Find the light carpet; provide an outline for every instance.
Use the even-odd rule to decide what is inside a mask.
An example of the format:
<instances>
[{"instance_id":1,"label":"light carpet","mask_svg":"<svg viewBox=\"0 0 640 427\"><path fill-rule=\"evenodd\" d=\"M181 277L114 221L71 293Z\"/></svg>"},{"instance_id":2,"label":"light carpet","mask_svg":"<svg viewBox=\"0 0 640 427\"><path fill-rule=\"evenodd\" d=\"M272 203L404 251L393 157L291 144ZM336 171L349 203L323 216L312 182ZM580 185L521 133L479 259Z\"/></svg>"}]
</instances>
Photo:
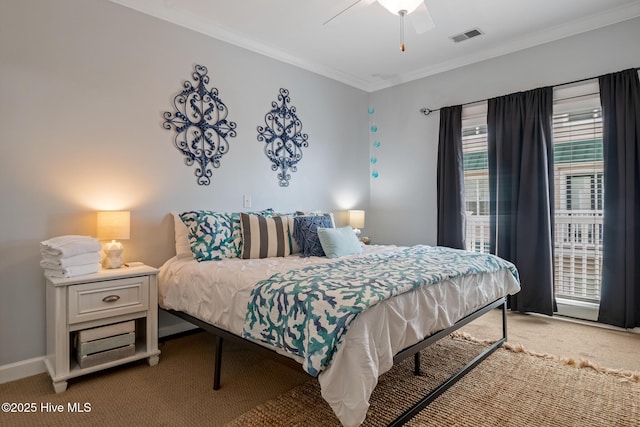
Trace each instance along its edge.
<instances>
[{"instance_id":1,"label":"light carpet","mask_svg":"<svg viewBox=\"0 0 640 427\"><path fill-rule=\"evenodd\" d=\"M410 421L408 425L423 426L552 426L556 427L580 426L638 426L640 422L640 374L626 371L601 368L584 360L568 359L530 352L521 346L508 343L490 356ZM460 333L441 340L422 352L422 376L413 376L412 357L406 360L381 377L370 401L371 405L364 426L387 425L421 397L478 354L485 343ZM339 422L328 405L321 397L318 382L311 380L253 409L228 424L229 427L264 426L340 426Z\"/></svg>"}]
</instances>

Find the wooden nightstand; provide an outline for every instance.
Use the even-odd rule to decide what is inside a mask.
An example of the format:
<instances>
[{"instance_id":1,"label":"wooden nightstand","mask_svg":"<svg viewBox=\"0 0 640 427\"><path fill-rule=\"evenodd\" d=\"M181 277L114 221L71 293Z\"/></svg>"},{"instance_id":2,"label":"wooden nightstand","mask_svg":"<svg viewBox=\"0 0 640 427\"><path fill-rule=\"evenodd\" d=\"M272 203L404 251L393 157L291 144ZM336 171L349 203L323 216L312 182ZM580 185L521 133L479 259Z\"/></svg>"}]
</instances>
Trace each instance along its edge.
<instances>
[{"instance_id":1,"label":"wooden nightstand","mask_svg":"<svg viewBox=\"0 0 640 427\"><path fill-rule=\"evenodd\" d=\"M46 278L47 355L44 362L52 379L54 389L58 393L66 391L68 379L126 363L146 358L150 366L157 365L159 358L158 342L157 297L157 269L147 266L138 266L115 269L104 269L98 273L69 278ZM93 351L101 351L92 355L93 359L81 367L76 349L78 338L83 334L88 335L96 333L104 341L92 343ZM119 345L123 336L104 338L104 331L117 330L133 323L135 328L135 347L123 352L122 346L108 353L103 352Z\"/></svg>"}]
</instances>

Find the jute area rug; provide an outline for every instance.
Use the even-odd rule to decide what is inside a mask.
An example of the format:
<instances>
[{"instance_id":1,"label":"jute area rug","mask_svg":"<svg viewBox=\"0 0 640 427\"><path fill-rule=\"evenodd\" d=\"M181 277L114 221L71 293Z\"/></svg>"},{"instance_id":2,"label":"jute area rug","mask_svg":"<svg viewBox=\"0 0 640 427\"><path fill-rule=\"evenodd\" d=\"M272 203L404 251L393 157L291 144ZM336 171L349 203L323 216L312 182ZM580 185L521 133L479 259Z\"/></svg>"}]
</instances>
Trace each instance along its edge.
<instances>
[{"instance_id":1,"label":"jute area rug","mask_svg":"<svg viewBox=\"0 0 640 427\"><path fill-rule=\"evenodd\" d=\"M506 343L410 421L407 425L422 426L577 426L640 426L640 374L601 368L585 361L532 353L520 347ZM422 352L422 376L413 376L413 358L409 358L381 377L371 399L365 426L387 425L422 396L478 354L485 344L468 336L458 333L436 343ZM251 410L230 423L228 427L267 426L340 426L331 409L321 397L318 382L311 380L286 393Z\"/></svg>"}]
</instances>

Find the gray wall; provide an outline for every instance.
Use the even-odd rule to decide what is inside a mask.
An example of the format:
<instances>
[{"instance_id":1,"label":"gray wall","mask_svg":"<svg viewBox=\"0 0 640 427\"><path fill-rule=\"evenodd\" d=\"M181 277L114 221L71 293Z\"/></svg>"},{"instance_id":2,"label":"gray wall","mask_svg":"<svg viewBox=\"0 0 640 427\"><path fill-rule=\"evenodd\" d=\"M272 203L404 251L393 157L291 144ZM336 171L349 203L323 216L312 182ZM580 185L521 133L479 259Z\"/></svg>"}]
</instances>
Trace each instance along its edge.
<instances>
[{"instance_id":1,"label":"gray wall","mask_svg":"<svg viewBox=\"0 0 640 427\"><path fill-rule=\"evenodd\" d=\"M379 179L371 179L371 204L367 217L367 227L377 243L415 244L421 243L435 244L437 235L436 186L436 172L439 114L433 113L427 117L418 111L423 107L436 108L476 101L548 85L554 85L640 66L640 18L500 57L370 94L370 105L376 109L376 122L382 145L378 154Z\"/></svg>"},{"instance_id":2,"label":"gray wall","mask_svg":"<svg viewBox=\"0 0 640 427\"><path fill-rule=\"evenodd\" d=\"M193 209L242 210L242 194L252 195L252 209L272 207L279 210L368 208L367 93L142 14L104 0L3 0L0 4L0 224L0 365L45 355L45 286L39 263L39 241L62 234L95 234L95 210L128 209L132 214L131 239L125 243L124 261L138 260L157 267L174 254L173 227L169 212ZM230 149L209 186L197 186L193 167L187 167L172 142L174 133L162 128L162 112L172 110L173 97L190 77L195 64L207 65L212 83L229 109L229 119L237 123L237 137L230 139ZM256 133L280 88L288 88L310 143L288 189L279 187ZM170 320L163 316L161 326Z\"/></svg>"}]
</instances>

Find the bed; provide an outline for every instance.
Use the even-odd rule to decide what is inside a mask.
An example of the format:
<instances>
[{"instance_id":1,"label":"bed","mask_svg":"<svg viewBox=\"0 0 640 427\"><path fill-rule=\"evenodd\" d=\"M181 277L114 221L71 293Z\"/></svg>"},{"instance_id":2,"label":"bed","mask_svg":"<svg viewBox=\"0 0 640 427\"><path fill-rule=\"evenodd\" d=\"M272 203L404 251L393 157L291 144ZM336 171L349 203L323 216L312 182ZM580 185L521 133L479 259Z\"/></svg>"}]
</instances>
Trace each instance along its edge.
<instances>
[{"instance_id":1,"label":"bed","mask_svg":"<svg viewBox=\"0 0 640 427\"><path fill-rule=\"evenodd\" d=\"M476 256L471 253L421 245L412 247L382 246L360 246L360 252L330 258L326 256L302 256L291 249L282 256L248 258L222 256L214 260L197 260L192 232L187 252L182 225L176 218L176 255L162 266L158 278L159 304L161 308L179 316L215 334L217 342L214 369L214 390L220 387L221 351L222 339L235 339L268 349L297 362L320 383L322 395L344 426L360 425L366 416L369 398L380 376L400 360L414 355L416 374L419 370L419 350L491 309L503 308L503 337L457 373L396 420L395 424L402 424L498 347L506 338L505 297L520 290L516 268L496 257L490 258L493 271L480 272L475 261L465 268L465 274L443 274L417 259L435 254L438 260L453 256L458 265L459 257ZM314 304L323 307L324 319L312 318L311 329L325 331L320 335L309 332L310 327L297 324L290 326L274 325L299 302L295 296L284 296L280 287L271 298L265 292L279 286L297 289L298 295L312 295L306 291L298 291L306 282L344 289L340 292L349 292L346 303L335 304L336 297L320 297ZM374 281L388 275L391 282L402 282L413 266L417 264L416 270L429 271L429 280L409 278L409 282L425 282L406 287L383 298L373 298L374 303L353 303L353 307L364 304L364 309L342 316L344 309L331 312L329 306L344 307L352 300L369 298L376 292L353 293L361 283ZM334 335L324 333L336 324L342 325ZM216 232L209 219L206 233ZM241 228L240 236L248 239L248 229ZM197 230L192 221L188 230ZM301 344L301 335L305 336L306 344Z\"/></svg>"}]
</instances>

